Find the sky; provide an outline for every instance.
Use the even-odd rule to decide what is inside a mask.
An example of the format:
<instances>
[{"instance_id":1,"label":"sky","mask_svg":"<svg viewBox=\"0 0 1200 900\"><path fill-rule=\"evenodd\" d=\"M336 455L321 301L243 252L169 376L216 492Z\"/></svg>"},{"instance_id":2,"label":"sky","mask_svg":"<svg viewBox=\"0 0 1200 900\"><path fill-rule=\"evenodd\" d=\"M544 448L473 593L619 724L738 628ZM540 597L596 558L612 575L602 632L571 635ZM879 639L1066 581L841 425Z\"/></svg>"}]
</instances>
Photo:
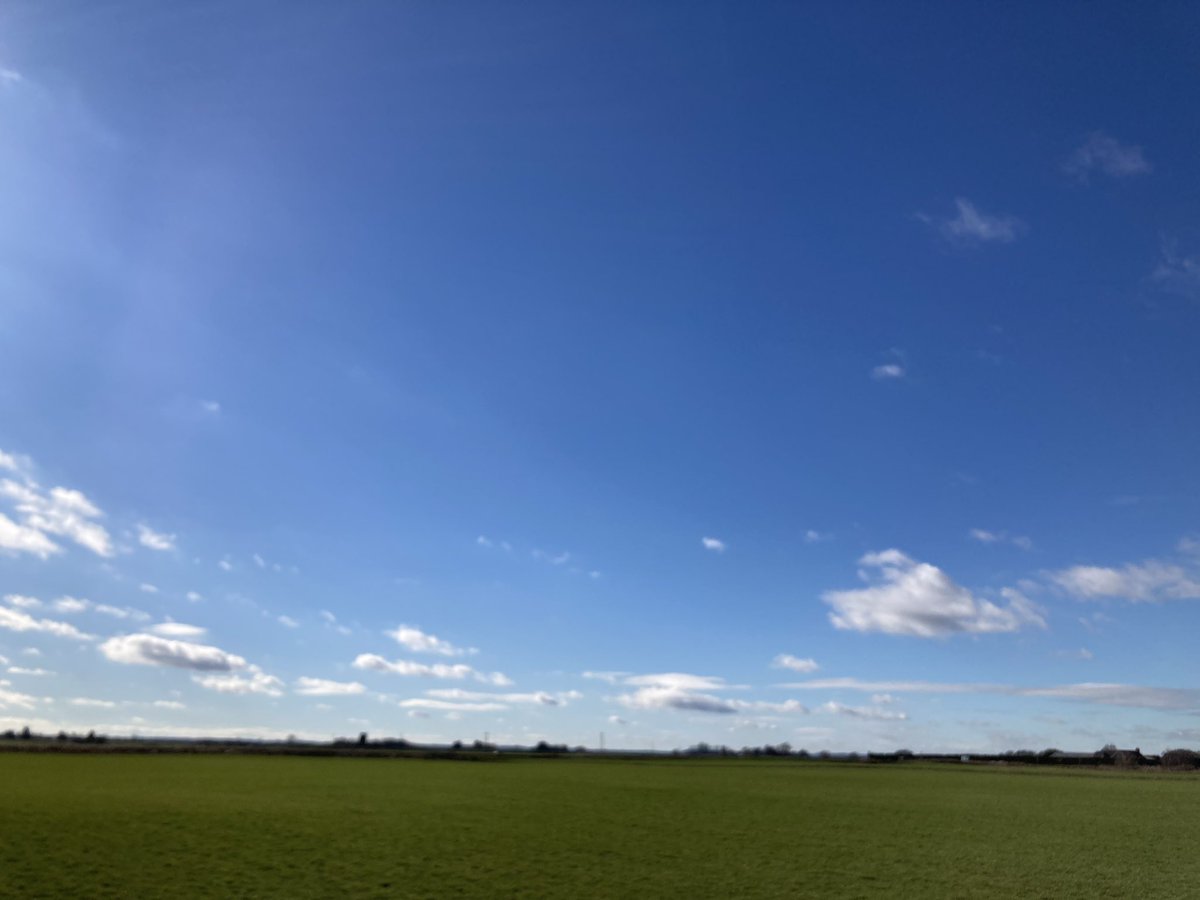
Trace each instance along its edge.
<instances>
[{"instance_id":1,"label":"sky","mask_svg":"<svg viewBox=\"0 0 1200 900\"><path fill-rule=\"evenodd\" d=\"M965 751L1200 746L1200 681L1193 660L1200 619L1200 132L1200 10L1194 4L558 3L15 3L0 9L0 728L310 739L351 735L665 749L700 743L847 750Z\"/></svg>"}]
</instances>

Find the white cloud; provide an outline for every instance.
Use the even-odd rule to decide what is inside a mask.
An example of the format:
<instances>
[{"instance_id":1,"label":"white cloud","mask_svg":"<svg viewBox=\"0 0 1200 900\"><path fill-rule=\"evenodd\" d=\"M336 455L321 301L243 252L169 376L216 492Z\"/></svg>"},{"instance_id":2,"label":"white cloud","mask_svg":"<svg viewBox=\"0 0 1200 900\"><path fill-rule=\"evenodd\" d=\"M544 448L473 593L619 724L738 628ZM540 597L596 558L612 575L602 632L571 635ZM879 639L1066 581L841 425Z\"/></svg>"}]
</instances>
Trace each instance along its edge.
<instances>
[{"instance_id":1,"label":"white cloud","mask_svg":"<svg viewBox=\"0 0 1200 900\"><path fill-rule=\"evenodd\" d=\"M225 572L228 572L232 571L233 567L232 563L230 562L228 558L224 558L219 560L217 564L220 569Z\"/></svg>"},{"instance_id":2,"label":"white cloud","mask_svg":"<svg viewBox=\"0 0 1200 900\"><path fill-rule=\"evenodd\" d=\"M432 689L425 692L427 696L443 700L468 701L488 701L492 702L552 706L564 705L569 701L579 699L583 696L575 691L554 693L542 692L512 693L501 693L470 691L453 688L451 689Z\"/></svg>"},{"instance_id":3,"label":"white cloud","mask_svg":"<svg viewBox=\"0 0 1200 900\"><path fill-rule=\"evenodd\" d=\"M41 668L30 668L18 666L9 666L6 670L8 674L27 676L48 676L56 674L55 672Z\"/></svg>"},{"instance_id":4,"label":"white cloud","mask_svg":"<svg viewBox=\"0 0 1200 900\"><path fill-rule=\"evenodd\" d=\"M95 612L115 618L120 619L131 619L141 621L149 619L149 615L143 611L129 607L116 607L105 604L96 604L93 608Z\"/></svg>"},{"instance_id":5,"label":"white cloud","mask_svg":"<svg viewBox=\"0 0 1200 900\"><path fill-rule=\"evenodd\" d=\"M158 587L149 583L140 583L139 588L142 592L150 594L158 594Z\"/></svg>"},{"instance_id":6,"label":"white cloud","mask_svg":"<svg viewBox=\"0 0 1200 900\"><path fill-rule=\"evenodd\" d=\"M404 708L416 710L434 710L454 712L481 712L502 711L509 708L504 704L491 702L471 703L419 698L400 701L398 705Z\"/></svg>"},{"instance_id":7,"label":"white cloud","mask_svg":"<svg viewBox=\"0 0 1200 900\"><path fill-rule=\"evenodd\" d=\"M1017 239L1025 229L1024 223L1019 219L1010 215L991 215L981 212L967 198L957 197L954 202L958 213L952 217L937 218L922 214L918 217L937 228L940 234L949 241L960 243L975 243L992 242L1009 243Z\"/></svg>"},{"instance_id":8,"label":"white cloud","mask_svg":"<svg viewBox=\"0 0 1200 900\"><path fill-rule=\"evenodd\" d=\"M701 545L707 550L720 554L725 552L727 545L722 540L712 537L701 537Z\"/></svg>"},{"instance_id":9,"label":"white cloud","mask_svg":"<svg viewBox=\"0 0 1200 900\"><path fill-rule=\"evenodd\" d=\"M879 380L888 380L901 379L905 377L906 371L903 366L895 363L888 363L879 365L873 368L871 374L872 378Z\"/></svg>"},{"instance_id":10,"label":"white cloud","mask_svg":"<svg viewBox=\"0 0 1200 900\"><path fill-rule=\"evenodd\" d=\"M876 720L895 720L900 721L907 720L908 716L903 712L884 709L879 707L849 706L830 700L821 706L820 710L828 713L844 715L857 718Z\"/></svg>"},{"instance_id":11,"label":"white cloud","mask_svg":"<svg viewBox=\"0 0 1200 900\"><path fill-rule=\"evenodd\" d=\"M18 524L0 512L0 551L13 555L21 553L27 553L45 559L54 554L61 552L61 548L40 531L27 526Z\"/></svg>"},{"instance_id":12,"label":"white cloud","mask_svg":"<svg viewBox=\"0 0 1200 900\"><path fill-rule=\"evenodd\" d=\"M299 622L286 615L280 615L276 617L278 622L286 627L294 629L299 627Z\"/></svg>"},{"instance_id":13,"label":"white cloud","mask_svg":"<svg viewBox=\"0 0 1200 900\"><path fill-rule=\"evenodd\" d=\"M993 694L1020 697L1060 699L1099 705L1151 709L1179 710L1200 712L1200 688L1170 688L1108 683L1084 683L1044 687L981 683L945 683L918 681L871 681L852 678L833 678L804 681L779 686L795 690L849 690L868 693L881 692L944 694Z\"/></svg>"},{"instance_id":14,"label":"white cloud","mask_svg":"<svg viewBox=\"0 0 1200 900\"><path fill-rule=\"evenodd\" d=\"M1017 591L1006 588L1002 592L1009 604L1001 606L976 596L950 579L948 575L936 566L915 561L896 549L864 555L859 562L865 569L874 570L877 583L866 588L826 592L821 599L831 606L830 621L839 629L925 637L942 637L957 633L1014 632L1028 625L1045 627L1044 620L1035 606Z\"/></svg>"},{"instance_id":15,"label":"white cloud","mask_svg":"<svg viewBox=\"0 0 1200 900\"><path fill-rule=\"evenodd\" d=\"M814 529L807 529L804 535L804 542L811 544L828 540L833 536L827 533L823 533Z\"/></svg>"},{"instance_id":16,"label":"white cloud","mask_svg":"<svg viewBox=\"0 0 1200 900\"><path fill-rule=\"evenodd\" d=\"M612 671L583 671L580 676L586 679L597 680L610 684L616 684L631 673L626 672Z\"/></svg>"},{"instance_id":17,"label":"white cloud","mask_svg":"<svg viewBox=\"0 0 1200 900\"><path fill-rule=\"evenodd\" d=\"M1163 290L1193 299L1200 298L1200 257L1183 255L1178 251L1177 244L1173 241L1164 241L1159 262L1151 275L1151 280Z\"/></svg>"},{"instance_id":18,"label":"white cloud","mask_svg":"<svg viewBox=\"0 0 1200 900\"><path fill-rule=\"evenodd\" d=\"M343 682L303 676L296 679L294 693L304 696L341 696L362 694L366 690L365 686L357 682Z\"/></svg>"},{"instance_id":19,"label":"white cloud","mask_svg":"<svg viewBox=\"0 0 1200 900\"><path fill-rule=\"evenodd\" d=\"M1008 543L1024 550L1031 550L1033 546L1032 541L1029 537L1021 535L1010 536L1006 531L996 532L978 528L973 528L968 530L968 537L972 540L985 544L993 544Z\"/></svg>"},{"instance_id":20,"label":"white cloud","mask_svg":"<svg viewBox=\"0 0 1200 900\"><path fill-rule=\"evenodd\" d=\"M476 539L476 544L480 546L489 548L493 546L492 540L487 537L483 535L479 535Z\"/></svg>"},{"instance_id":21,"label":"white cloud","mask_svg":"<svg viewBox=\"0 0 1200 900\"><path fill-rule=\"evenodd\" d=\"M68 703L73 706L91 708L102 708L111 709L119 705L115 702L106 700L87 698L77 698L68 699Z\"/></svg>"},{"instance_id":22,"label":"white cloud","mask_svg":"<svg viewBox=\"0 0 1200 900\"><path fill-rule=\"evenodd\" d=\"M394 630L384 633L412 652L435 654L453 657L474 654L478 652L475 648L461 648L439 638L432 634L426 633L414 626L401 625Z\"/></svg>"},{"instance_id":23,"label":"white cloud","mask_svg":"<svg viewBox=\"0 0 1200 900\"><path fill-rule=\"evenodd\" d=\"M248 664L245 659L216 647L162 637L143 633L113 637L101 644L99 649L111 661L124 664L155 665L209 672L225 672L246 668Z\"/></svg>"},{"instance_id":24,"label":"white cloud","mask_svg":"<svg viewBox=\"0 0 1200 900\"><path fill-rule=\"evenodd\" d=\"M222 408L220 403L214 400L207 400L205 401L201 401L201 409L207 414L215 416L220 414Z\"/></svg>"},{"instance_id":25,"label":"white cloud","mask_svg":"<svg viewBox=\"0 0 1200 900\"><path fill-rule=\"evenodd\" d=\"M252 554L252 559L256 566L261 569L265 569L267 566L267 564L263 557L257 553Z\"/></svg>"},{"instance_id":26,"label":"white cloud","mask_svg":"<svg viewBox=\"0 0 1200 900\"><path fill-rule=\"evenodd\" d=\"M2 684L0 684L0 709L20 708L21 709L34 709L39 698L8 689Z\"/></svg>"},{"instance_id":27,"label":"white cloud","mask_svg":"<svg viewBox=\"0 0 1200 900\"><path fill-rule=\"evenodd\" d=\"M801 658L788 654L779 654L773 659L772 666L775 668L781 668L803 673L810 673L819 669L818 663L814 660L810 658Z\"/></svg>"},{"instance_id":28,"label":"white cloud","mask_svg":"<svg viewBox=\"0 0 1200 900\"><path fill-rule=\"evenodd\" d=\"M91 601L84 599L68 596L64 596L54 601L53 607L56 612L67 614L75 614L85 612L91 608Z\"/></svg>"},{"instance_id":29,"label":"white cloud","mask_svg":"<svg viewBox=\"0 0 1200 900\"><path fill-rule=\"evenodd\" d=\"M657 710L662 709L719 714L732 714L738 712L738 707L726 699L700 692L662 686L643 687L635 692L618 696L617 701L631 709Z\"/></svg>"},{"instance_id":30,"label":"white cloud","mask_svg":"<svg viewBox=\"0 0 1200 900\"><path fill-rule=\"evenodd\" d=\"M530 552L533 559L541 561L548 562L553 565L560 566L566 564L571 558L571 554L567 551L557 554L552 554L540 549L535 549Z\"/></svg>"},{"instance_id":31,"label":"white cloud","mask_svg":"<svg viewBox=\"0 0 1200 900\"><path fill-rule=\"evenodd\" d=\"M26 647L21 650L21 654L35 658L43 656L41 649L34 647Z\"/></svg>"},{"instance_id":32,"label":"white cloud","mask_svg":"<svg viewBox=\"0 0 1200 900\"><path fill-rule=\"evenodd\" d=\"M189 591L186 595L186 599L190 602L194 603L203 601L203 596L199 593L195 591Z\"/></svg>"},{"instance_id":33,"label":"white cloud","mask_svg":"<svg viewBox=\"0 0 1200 900\"><path fill-rule=\"evenodd\" d=\"M155 531L145 524L137 525L139 543L148 548L158 551L169 551L175 548L176 536Z\"/></svg>"},{"instance_id":34,"label":"white cloud","mask_svg":"<svg viewBox=\"0 0 1200 900\"><path fill-rule=\"evenodd\" d=\"M33 609L38 608L42 605L40 600L33 597L15 594L9 594L4 597L5 601L13 606L24 609Z\"/></svg>"},{"instance_id":35,"label":"white cloud","mask_svg":"<svg viewBox=\"0 0 1200 900\"><path fill-rule=\"evenodd\" d=\"M0 628L16 632L40 632L71 639L85 641L95 640L94 636L80 631L71 624L48 619L36 619L27 613L5 607L0 607Z\"/></svg>"},{"instance_id":36,"label":"white cloud","mask_svg":"<svg viewBox=\"0 0 1200 900\"><path fill-rule=\"evenodd\" d=\"M615 698L617 702L630 709L658 710L672 710L713 714L731 714L749 712L804 713L808 710L797 701L789 700L780 702L750 701L718 697L708 692L732 689L722 678L684 673L661 673L657 674L626 676L621 683L638 688L634 692L621 695Z\"/></svg>"},{"instance_id":37,"label":"white cloud","mask_svg":"<svg viewBox=\"0 0 1200 900\"><path fill-rule=\"evenodd\" d=\"M174 710L181 710L186 709L186 704L179 701L165 700L155 700L151 705L156 708Z\"/></svg>"},{"instance_id":38,"label":"white cloud","mask_svg":"<svg viewBox=\"0 0 1200 900\"><path fill-rule=\"evenodd\" d=\"M1123 144L1101 131L1095 131L1074 152L1064 165L1064 171L1084 182L1088 181L1091 174L1098 171L1111 177L1123 177L1151 172L1153 167L1145 157L1140 146Z\"/></svg>"},{"instance_id":39,"label":"white cloud","mask_svg":"<svg viewBox=\"0 0 1200 900\"><path fill-rule=\"evenodd\" d=\"M254 667L250 667L245 675L236 673L220 675L195 675L192 680L202 687L216 692L241 695L256 694L277 697L283 694L283 683L279 678L266 674Z\"/></svg>"},{"instance_id":40,"label":"white cloud","mask_svg":"<svg viewBox=\"0 0 1200 900\"><path fill-rule=\"evenodd\" d=\"M1180 566L1155 560L1148 560L1138 564L1128 564L1118 568L1081 565L1051 573L1050 579L1070 595L1084 600L1114 598L1140 602L1155 602L1180 599L1200 599L1200 582L1190 573Z\"/></svg>"},{"instance_id":41,"label":"white cloud","mask_svg":"<svg viewBox=\"0 0 1200 900\"><path fill-rule=\"evenodd\" d=\"M106 529L96 521L104 515L81 491L59 487L43 492L35 482L29 480L19 483L10 479L2 479L0 483L0 495L9 499L22 520L15 530L11 527L14 523L6 517L0 525L0 535L7 535L7 540L21 546L6 547L11 550L29 552L44 557L56 551L46 546L53 543L45 536L50 534L67 538L103 557L114 556L112 541ZM40 533L45 540L39 541L28 534L29 530Z\"/></svg>"},{"instance_id":42,"label":"white cloud","mask_svg":"<svg viewBox=\"0 0 1200 900\"><path fill-rule=\"evenodd\" d=\"M160 636L171 638L191 639L203 637L207 633L207 629L203 627L179 622L169 621L149 626L148 631Z\"/></svg>"},{"instance_id":43,"label":"white cloud","mask_svg":"<svg viewBox=\"0 0 1200 900\"><path fill-rule=\"evenodd\" d=\"M352 662L355 668L403 676L461 680L469 678L498 686L505 686L512 683L506 676L498 672L487 673L476 670L465 664L448 664L440 663L428 664L405 660L390 661L375 654L361 654Z\"/></svg>"},{"instance_id":44,"label":"white cloud","mask_svg":"<svg viewBox=\"0 0 1200 900\"><path fill-rule=\"evenodd\" d=\"M729 687L723 678L715 676L708 676L672 672L666 673L627 676L622 683L633 686L642 686L666 688L676 690L723 690Z\"/></svg>"},{"instance_id":45,"label":"white cloud","mask_svg":"<svg viewBox=\"0 0 1200 900\"><path fill-rule=\"evenodd\" d=\"M633 723L623 718L618 715L614 714L608 717L609 723L620 726L627 726Z\"/></svg>"}]
</instances>

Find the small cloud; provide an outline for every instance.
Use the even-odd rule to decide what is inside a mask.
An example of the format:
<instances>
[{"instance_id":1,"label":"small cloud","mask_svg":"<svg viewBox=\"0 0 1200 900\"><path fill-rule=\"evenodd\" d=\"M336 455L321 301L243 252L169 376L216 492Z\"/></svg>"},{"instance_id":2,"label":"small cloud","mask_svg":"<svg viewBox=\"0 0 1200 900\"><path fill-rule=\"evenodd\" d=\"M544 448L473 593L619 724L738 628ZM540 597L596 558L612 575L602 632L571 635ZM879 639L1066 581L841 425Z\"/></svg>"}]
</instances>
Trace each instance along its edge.
<instances>
[{"instance_id":1,"label":"small cloud","mask_svg":"<svg viewBox=\"0 0 1200 900\"><path fill-rule=\"evenodd\" d=\"M155 585L147 583L141 583L138 589L145 593L152 594L156 594L160 591Z\"/></svg>"},{"instance_id":2,"label":"small cloud","mask_svg":"<svg viewBox=\"0 0 1200 900\"><path fill-rule=\"evenodd\" d=\"M169 551L175 549L176 536L155 531L145 524L138 524L138 539L140 544L150 549L158 551Z\"/></svg>"},{"instance_id":3,"label":"small cloud","mask_svg":"<svg viewBox=\"0 0 1200 900\"><path fill-rule=\"evenodd\" d=\"M871 377L876 380L897 380L906 377L906 371L904 367L895 363L880 364L871 370Z\"/></svg>"},{"instance_id":4,"label":"small cloud","mask_svg":"<svg viewBox=\"0 0 1200 900\"><path fill-rule=\"evenodd\" d=\"M200 403L201 410L205 413L212 416L216 416L220 414L222 409L221 405L218 401L212 400L205 400Z\"/></svg>"},{"instance_id":5,"label":"small cloud","mask_svg":"<svg viewBox=\"0 0 1200 900\"><path fill-rule=\"evenodd\" d=\"M9 674L27 676L50 676L56 674L52 671L41 668L30 668L18 666L9 666L6 670Z\"/></svg>"},{"instance_id":6,"label":"small cloud","mask_svg":"<svg viewBox=\"0 0 1200 900\"><path fill-rule=\"evenodd\" d=\"M772 668L781 668L803 673L810 673L818 670L819 666L817 662L810 658L801 658L788 654L781 654L776 656L772 662Z\"/></svg>"},{"instance_id":7,"label":"small cloud","mask_svg":"<svg viewBox=\"0 0 1200 900\"><path fill-rule=\"evenodd\" d=\"M995 532L978 528L973 528L968 531L968 537L977 542L992 545L1006 543L1024 550L1032 550L1033 546L1032 540L1028 536L1018 535L1010 535L1005 531Z\"/></svg>"},{"instance_id":8,"label":"small cloud","mask_svg":"<svg viewBox=\"0 0 1200 900\"><path fill-rule=\"evenodd\" d=\"M28 596L15 594L9 594L4 597L4 600L11 605L23 609L35 609L41 607L41 601L36 598Z\"/></svg>"},{"instance_id":9,"label":"small cloud","mask_svg":"<svg viewBox=\"0 0 1200 900\"><path fill-rule=\"evenodd\" d=\"M906 713L874 707L857 707L845 705L834 701L829 701L821 706L819 710L823 712L871 720L887 720L902 721L908 718Z\"/></svg>"},{"instance_id":10,"label":"small cloud","mask_svg":"<svg viewBox=\"0 0 1200 900\"><path fill-rule=\"evenodd\" d=\"M1140 146L1123 144L1100 130L1089 135L1083 144L1075 150L1063 167L1066 173L1086 183L1092 173L1097 172L1116 178L1148 173L1152 171L1152 166L1146 158Z\"/></svg>"},{"instance_id":11,"label":"small cloud","mask_svg":"<svg viewBox=\"0 0 1200 900\"><path fill-rule=\"evenodd\" d=\"M727 548L726 543L719 539L712 537L701 537L701 544L706 550L720 554L725 552Z\"/></svg>"},{"instance_id":12,"label":"small cloud","mask_svg":"<svg viewBox=\"0 0 1200 900\"><path fill-rule=\"evenodd\" d=\"M286 615L280 615L276 618L278 622L288 628L299 628L299 622Z\"/></svg>"},{"instance_id":13,"label":"small cloud","mask_svg":"<svg viewBox=\"0 0 1200 900\"><path fill-rule=\"evenodd\" d=\"M342 682L303 676L296 680L294 692L303 696L342 696L362 694L366 691L365 686L357 682Z\"/></svg>"},{"instance_id":14,"label":"small cloud","mask_svg":"<svg viewBox=\"0 0 1200 900\"><path fill-rule=\"evenodd\" d=\"M8 68L0 67L0 85L7 89L25 82L24 76L15 70Z\"/></svg>"},{"instance_id":15,"label":"small cloud","mask_svg":"<svg viewBox=\"0 0 1200 900\"><path fill-rule=\"evenodd\" d=\"M805 543L812 544L817 543L831 539L832 535L828 533L823 533L814 529L807 529L803 539Z\"/></svg>"},{"instance_id":16,"label":"small cloud","mask_svg":"<svg viewBox=\"0 0 1200 900\"><path fill-rule=\"evenodd\" d=\"M223 571L228 572L232 571L233 566L230 560L227 557L217 562L218 567Z\"/></svg>"},{"instance_id":17,"label":"small cloud","mask_svg":"<svg viewBox=\"0 0 1200 900\"><path fill-rule=\"evenodd\" d=\"M263 557L257 553L252 554L252 559L256 566L261 569L265 569L267 566L267 564Z\"/></svg>"},{"instance_id":18,"label":"small cloud","mask_svg":"<svg viewBox=\"0 0 1200 900\"><path fill-rule=\"evenodd\" d=\"M479 535L476 539L476 544L479 546L490 548L494 546L492 540L483 535Z\"/></svg>"},{"instance_id":19,"label":"small cloud","mask_svg":"<svg viewBox=\"0 0 1200 900\"><path fill-rule=\"evenodd\" d=\"M188 591L186 595L186 599L190 602L195 603L201 602L203 600L203 596L199 593L195 591Z\"/></svg>"},{"instance_id":20,"label":"small cloud","mask_svg":"<svg viewBox=\"0 0 1200 900\"><path fill-rule=\"evenodd\" d=\"M956 215L949 217L935 217L919 213L918 218L935 227L943 238L951 242L960 244L997 243L1012 243L1025 231L1025 224L1015 216L985 214L976 208L972 202L962 196L955 199Z\"/></svg>"},{"instance_id":21,"label":"small cloud","mask_svg":"<svg viewBox=\"0 0 1200 900\"><path fill-rule=\"evenodd\" d=\"M418 628L406 625L400 625L394 630L384 633L412 652L433 654L452 657L474 654L478 652L475 648L461 648L432 634L424 632Z\"/></svg>"},{"instance_id":22,"label":"small cloud","mask_svg":"<svg viewBox=\"0 0 1200 900\"><path fill-rule=\"evenodd\" d=\"M614 714L608 717L608 723L620 726L627 726L633 723L623 718L618 715Z\"/></svg>"},{"instance_id":23,"label":"small cloud","mask_svg":"<svg viewBox=\"0 0 1200 900\"><path fill-rule=\"evenodd\" d=\"M1159 262L1149 278L1162 290L1191 299L1200 299L1200 257L1185 255L1179 252L1176 241L1163 241Z\"/></svg>"}]
</instances>

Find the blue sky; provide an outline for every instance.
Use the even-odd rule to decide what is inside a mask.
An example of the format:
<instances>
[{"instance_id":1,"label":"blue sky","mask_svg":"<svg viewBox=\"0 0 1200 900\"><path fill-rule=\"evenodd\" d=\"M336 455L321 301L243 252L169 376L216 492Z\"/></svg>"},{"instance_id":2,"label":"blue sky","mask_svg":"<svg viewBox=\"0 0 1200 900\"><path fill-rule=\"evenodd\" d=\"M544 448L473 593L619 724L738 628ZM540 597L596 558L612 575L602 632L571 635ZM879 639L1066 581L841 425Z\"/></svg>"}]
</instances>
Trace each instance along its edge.
<instances>
[{"instance_id":1,"label":"blue sky","mask_svg":"<svg viewBox=\"0 0 1200 900\"><path fill-rule=\"evenodd\" d=\"M1200 688L1191 659L1199 619L1200 149L1196 144L1198 10L1188 5L632 4L89 4L16 2L0 13L0 726L148 734L403 735L420 740L493 739L636 747L788 742L813 749L992 749L1200 744Z\"/></svg>"}]
</instances>

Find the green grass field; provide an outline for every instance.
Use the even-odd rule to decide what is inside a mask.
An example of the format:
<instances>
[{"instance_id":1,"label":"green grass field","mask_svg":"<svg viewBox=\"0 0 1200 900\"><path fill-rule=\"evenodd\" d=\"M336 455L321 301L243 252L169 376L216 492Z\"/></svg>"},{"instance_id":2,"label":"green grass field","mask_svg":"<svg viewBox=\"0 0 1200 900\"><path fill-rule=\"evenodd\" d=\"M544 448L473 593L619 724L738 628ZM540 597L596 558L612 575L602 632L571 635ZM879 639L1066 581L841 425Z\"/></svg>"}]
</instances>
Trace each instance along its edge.
<instances>
[{"instance_id":1,"label":"green grass field","mask_svg":"<svg viewBox=\"0 0 1200 900\"><path fill-rule=\"evenodd\" d=\"M522 760L482 763L372 759L263 758L248 756L0 754L0 884L1 897L773 897L1200 897L1200 780L1190 776L919 765L868 766L768 761L672 761Z\"/></svg>"}]
</instances>

